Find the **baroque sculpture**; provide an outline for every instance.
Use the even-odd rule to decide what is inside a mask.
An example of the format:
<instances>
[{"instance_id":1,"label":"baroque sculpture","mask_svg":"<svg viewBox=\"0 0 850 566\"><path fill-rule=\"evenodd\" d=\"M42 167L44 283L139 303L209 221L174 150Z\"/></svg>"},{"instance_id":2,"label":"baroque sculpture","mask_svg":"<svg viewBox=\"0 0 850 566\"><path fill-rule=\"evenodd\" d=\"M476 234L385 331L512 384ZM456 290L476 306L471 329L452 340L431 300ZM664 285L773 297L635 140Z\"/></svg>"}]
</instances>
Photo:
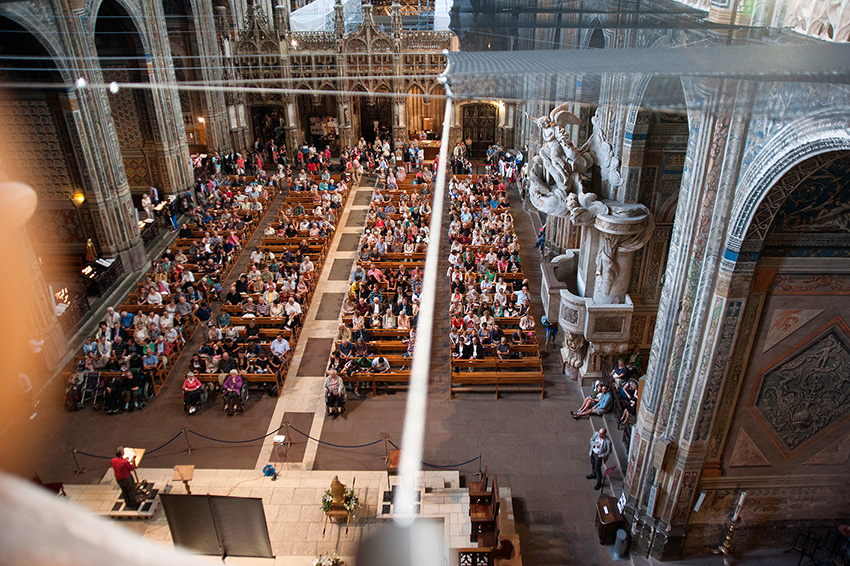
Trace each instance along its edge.
<instances>
[{"instance_id":1,"label":"baroque sculpture","mask_svg":"<svg viewBox=\"0 0 850 566\"><path fill-rule=\"evenodd\" d=\"M573 314L566 318L559 316L559 322L567 337L561 357L571 367L585 365L590 355L605 355L626 352L633 305L627 294L634 253L645 245L654 232L654 221L648 209L639 203L625 203L609 198L599 198L601 194L614 194L624 181L619 171L620 162L603 133L605 129L598 114L592 118L593 134L580 148L569 139L569 126L580 123L580 119L568 110L568 104L560 104L547 115L533 119L540 131L542 147L531 160L527 178L529 200L534 207L550 216L567 218L581 230L581 247L551 260L558 269L549 269L544 265L544 293L559 293L560 302L569 307L556 312ZM551 301L552 309L547 315L554 315L556 301Z\"/></svg>"}]
</instances>

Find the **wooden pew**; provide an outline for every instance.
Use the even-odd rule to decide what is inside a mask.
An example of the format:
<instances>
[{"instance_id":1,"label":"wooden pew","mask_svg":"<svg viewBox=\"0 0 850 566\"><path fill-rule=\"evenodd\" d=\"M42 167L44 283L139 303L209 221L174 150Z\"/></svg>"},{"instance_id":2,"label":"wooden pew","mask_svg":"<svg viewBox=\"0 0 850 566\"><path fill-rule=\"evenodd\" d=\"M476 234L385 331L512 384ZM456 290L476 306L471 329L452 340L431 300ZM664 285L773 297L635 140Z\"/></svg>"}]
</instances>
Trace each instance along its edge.
<instances>
[{"instance_id":1,"label":"wooden pew","mask_svg":"<svg viewBox=\"0 0 850 566\"><path fill-rule=\"evenodd\" d=\"M456 392L463 391L487 391L495 389L495 393L497 400L501 392L506 390L527 391L539 391L542 400L545 394L545 377L539 357L529 357L510 360L487 359L481 360L457 360L462 363L456 364L453 358L450 382L450 398L454 398ZM460 371L466 367L476 369L482 369L485 371Z\"/></svg>"}]
</instances>

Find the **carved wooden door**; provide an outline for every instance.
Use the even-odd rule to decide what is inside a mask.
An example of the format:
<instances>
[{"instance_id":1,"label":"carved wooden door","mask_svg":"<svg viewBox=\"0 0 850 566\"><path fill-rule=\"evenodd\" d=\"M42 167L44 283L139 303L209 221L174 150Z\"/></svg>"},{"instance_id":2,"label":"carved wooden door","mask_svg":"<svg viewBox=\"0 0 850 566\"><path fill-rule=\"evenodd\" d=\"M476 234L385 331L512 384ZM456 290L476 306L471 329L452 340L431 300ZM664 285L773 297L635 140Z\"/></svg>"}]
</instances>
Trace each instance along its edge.
<instances>
[{"instance_id":1,"label":"carved wooden door","mask_svg":"<svg viewBox=\"0 0 850 566\"><path fill-rule=\"evenodd\" d=\"M468 104L463 107L462 127L464 140L471 140L473 156L477 158L482 156L486 151L487 147L495 142L495 135L497 114L495 106L491 104L482 103L478 104Z\"/></svg>"}]
</instances>

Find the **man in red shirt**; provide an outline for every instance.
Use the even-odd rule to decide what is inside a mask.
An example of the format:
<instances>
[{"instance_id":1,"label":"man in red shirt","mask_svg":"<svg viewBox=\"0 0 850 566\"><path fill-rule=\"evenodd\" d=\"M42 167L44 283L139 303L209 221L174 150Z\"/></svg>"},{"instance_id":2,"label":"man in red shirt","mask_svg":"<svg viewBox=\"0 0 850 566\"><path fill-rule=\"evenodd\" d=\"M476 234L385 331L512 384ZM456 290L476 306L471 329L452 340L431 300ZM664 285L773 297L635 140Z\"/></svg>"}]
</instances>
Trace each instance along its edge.
<instances>
[{"instance_id":1,"label":"man in red shirt","mask_svg":"<svg viewBox=\"0 0 850 566\"><path fill-rule=\"evenodd\" d=\"M125 457L123 447L118 447L116 451L116 456L111 459L111 466L113 470L115 478L121 490L122 497L127 508L133 509L137 509L139 505L136 496L135 482L132 475L133 470L135 470L135 454L128 461Z\"/></svg>"}]
</instances>

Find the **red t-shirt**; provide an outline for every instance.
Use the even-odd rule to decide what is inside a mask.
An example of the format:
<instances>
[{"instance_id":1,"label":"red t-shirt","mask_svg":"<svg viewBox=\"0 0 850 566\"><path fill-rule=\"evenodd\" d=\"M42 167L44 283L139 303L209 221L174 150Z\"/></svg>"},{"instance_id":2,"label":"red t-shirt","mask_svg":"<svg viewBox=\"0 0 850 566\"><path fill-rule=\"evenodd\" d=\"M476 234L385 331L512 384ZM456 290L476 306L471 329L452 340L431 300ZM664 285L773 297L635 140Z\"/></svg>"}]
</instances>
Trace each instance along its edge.
<instances>
[{"instance_id":1,"label":"red t-shirt","mask_svg":"<svg viewBox=\"0 0 850 566\"><path fill-rule=\"evenodd\" d=\"M132 472L136 467L124 458L116 457L111 459L111 465L113 469L116 480L122 480L130 477Z\"/></svg>"}]
</instances>

